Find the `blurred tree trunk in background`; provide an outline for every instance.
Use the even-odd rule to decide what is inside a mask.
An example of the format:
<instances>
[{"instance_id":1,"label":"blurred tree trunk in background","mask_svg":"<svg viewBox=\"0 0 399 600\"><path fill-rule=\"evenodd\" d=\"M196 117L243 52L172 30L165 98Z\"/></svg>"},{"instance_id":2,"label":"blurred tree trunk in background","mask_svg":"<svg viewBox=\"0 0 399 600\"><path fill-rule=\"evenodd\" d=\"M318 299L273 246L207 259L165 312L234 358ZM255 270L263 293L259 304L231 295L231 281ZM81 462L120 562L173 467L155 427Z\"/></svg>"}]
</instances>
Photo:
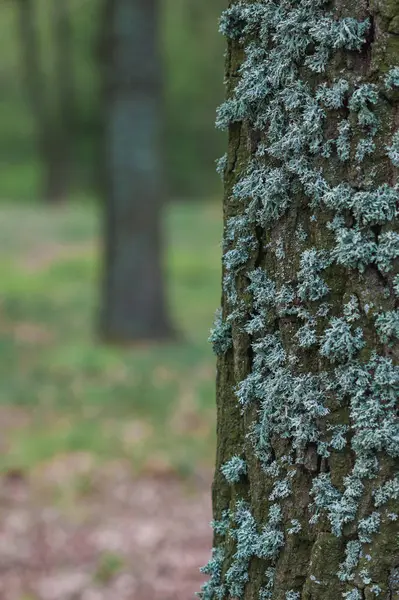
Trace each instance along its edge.
<instances>
[{"instance_id":1,"label":"blurred tree trunk in background","mask_svg":"<svg viewBox=\"0 0 399 600\"><path fill-rule=\"evenodd\" d=\"M58 203L66 199L69 189L70 171L69 167L70 131L70 121L71 107L70 102L71 78L69 27L66 0L52 0L52 9L54 16L54 35L57 47L56 56L56 84L53 88L44 72L41 59L39 30L34 0L17 0L19 15L19 32L23 71L27 96L35 122L37 139L38 153L44 173L42 195L47 202ZM58 90L59 96L60 111L56 109L57 103L51 103L51 88Z\"/></svg>"},{"instance_id":2,"label":"blurred tree trunk in background","mask_svg":"<svg viewBox=\"0 0 399 600\"><path fill-rule=\"evenodd\" d=\"M167 313L162 265L163 251L161 227L161 213L165 198L163 171L162 131L163 127L162 70L159 43L159 8L157 0L106 0L103 50L106 61L104 68L105 124L104 136L105 208L105 265L101 332L104 339L117 343L168 338L172 333Z\"/></svg>"},{"instance_id":3,"label":"blurred tree trunk in background","mask_svg":"<svg viewBox=\"0 0 399 600\"><path fill-rule=\"evenodd\" d=\"M66 197L69 191L73 174L74 161L73 157L75 133L75 92L73 62L73 41L72 37L71 8L69 0L51 0L52 31L54 42L54 88L56 93L55 104L56 109L55 145L57 149L58 175L59 180L58 187L63 196Z\"/></svg>"}]
</instances>

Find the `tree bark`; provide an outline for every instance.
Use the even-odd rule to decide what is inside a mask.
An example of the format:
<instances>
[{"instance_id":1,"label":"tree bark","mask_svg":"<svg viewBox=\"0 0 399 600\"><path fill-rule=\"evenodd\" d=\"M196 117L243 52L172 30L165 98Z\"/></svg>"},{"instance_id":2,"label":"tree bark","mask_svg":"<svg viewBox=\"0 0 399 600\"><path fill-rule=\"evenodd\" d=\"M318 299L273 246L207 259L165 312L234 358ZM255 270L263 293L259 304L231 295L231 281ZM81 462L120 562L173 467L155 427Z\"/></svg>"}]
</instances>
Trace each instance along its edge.
<instances>
[{"instance_id":1,"label":"tree bark","mask_svg":"<svg viewBox=\"0 0 399 600\"><path fill-rule=\"evenodd\" d=\"M123 342L164 339L172 335L166 308L164 279L162 266L163 250L161 219L164 200L162 142L162 77L160 51L158 44L158 3L154 0L109 0L106 9L107 27L107 60L105 78L106 112L104 140L104 158L106 183L104 304L101 324L103 337L112 341Z\"/></svg>"},{"instance_id":2,"label":"tree bark","mask_svg":"<svg viewBox=\"0 0 399 600\"><path fill-rule=\"evenodd\" d=\"M42 196L50 203L58 203L65 199L66 194L64 172L64 150L59 134L59 129L57 121L54 117L53 110L49 98L47 82L42 69L38 36L38 27L33 0L18 0L18 17L21 48L22 64L28 101L35 121L38 151L43 171L43 185Z\"/></svg>"},{"instance_id":3,"label":"tree bark","mask_svg":"<svg viewBox=\"0 0 399 600\"><path fill-rule=\"evenodd\" d=\"M399 238L397 174L399 163L397 128L399 116L399 70L394 68L398 61L399 6L396 1L275 1L231 3L221 22L229 43L226 63L227 101L218 112L219 125L229 127L228 153L220 164L225 180L223 287L222 315L211 335L217 355L217 462L213 488L214 526L214 555L203 571L211 576L200 595L204 600L229 598L271 600L399 599L399 546L398 417L399 347L398 276Z\"/></svg>"}]
</instances>

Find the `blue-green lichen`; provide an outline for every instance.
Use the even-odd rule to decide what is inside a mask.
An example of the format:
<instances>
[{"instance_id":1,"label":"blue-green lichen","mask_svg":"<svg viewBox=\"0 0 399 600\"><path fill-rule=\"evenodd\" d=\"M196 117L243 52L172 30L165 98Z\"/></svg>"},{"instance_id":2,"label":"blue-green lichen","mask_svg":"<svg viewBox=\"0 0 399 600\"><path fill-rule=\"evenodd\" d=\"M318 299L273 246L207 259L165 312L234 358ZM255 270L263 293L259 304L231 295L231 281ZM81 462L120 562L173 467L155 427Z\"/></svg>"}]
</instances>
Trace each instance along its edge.
<instances>
[{"instance_id":1,"label":"blue-green lichen","mask_svg":"<svg viewBox=\"0 0 399 600\"><path fill-rule=\"evenodd\" d=\"M216 313L215 317L214 326L211 330L209 340L213 347L215 354L219 356L225 354L232 346L232 339L231 324L223 321L222 311L219 309Z\"/></svg>"},{"instance_id":2,"label":"blue-green lichen","mask_svg":"<svg viewBox=\"0 0 399 600\"><path fill-rule=\"evenodd\" d=\"M346 318L333 317L330 321L328 326L321 341L320 354L326 357L332 362L347 362L354 358L359 351L364 347L365 343L363 337L363 332L361 328L354 329L348 322Z\"/></svg>"},{"instance_id":3,"label":"blue-green lichen","mask_svg":"<svg viewBox=\"0 0 399 600\"><path fill-rule=\"evenodd\" d=\"M247 471L247 466L245 461L241 458L237 456L233 456L229 461L222 465L221 470L224 476L229 483L236 483L240 481L241 477L246 475Z\"/></svg>"}]
</instances>

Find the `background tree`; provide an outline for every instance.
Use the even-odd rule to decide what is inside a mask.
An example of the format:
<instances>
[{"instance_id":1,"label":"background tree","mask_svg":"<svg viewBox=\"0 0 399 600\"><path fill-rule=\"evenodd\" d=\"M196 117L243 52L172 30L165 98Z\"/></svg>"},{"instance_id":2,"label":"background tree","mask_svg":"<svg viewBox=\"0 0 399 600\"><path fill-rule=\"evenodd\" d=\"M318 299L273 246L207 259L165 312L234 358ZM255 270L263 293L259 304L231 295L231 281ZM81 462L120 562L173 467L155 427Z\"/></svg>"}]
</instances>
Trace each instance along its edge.
<instances>
[{"instance_id":1,"label":"background tree","mask_svg":"<svg viewBox=\"0 0 399 600\"><path fill-rule=\"evenodd\" d=\"M76 134L75 122L76 116L74 71L73 58L73 37L71 11L71 6L68 0L59 1L53 0L50 7L55 52L54 73L54 87L56 95L55 101L56 109L56 122L59 126L55 128L55 146L57 150L58 173L60 196L65 198L69 192L73 177L74 163L74 145Z\"/></svg>"},{"instance_id":2,"label":"background tree","mask_svg":"<svg viewBox=\"0 0 399 600\"><path fill-rule=\"evenodd\" d=\"M51 2L50 11L52 16L55 47L55 84L47 75L43 64L41 52L41 40L38 24L36 3L32 0L18 0L18 17L22 67L27 98L35 124L38 151L43 169L43 188L41 194L47 201L58 202L65 200L69 192L70 172L71 133L73 108L73 81L71 57L71 30L67 2Z\"/></svg>"},{"instance_id":3,"label":"background tree","mask_svg":"<svg viewBox=\"0 0 399 600\"><path fill-rule=\"evenodd\" d=\"M159 36L159 8L157 0L108 0L105 12L107 38L105 44L107 60L105 71L105 130L104 134L105 210L105 253L104 302L101 327L103 336L107 339L120 342L148 339L160 339L170 337L171 331L166 311L164 285L161 261L162 257L161 212L165 197L163 174L162 124L163 120L162 85L162 69Z\"/></svg>"},{"instance_id":4,"label":"background tree","mask_svg":"<svg viewBox=\"0 0 399 600\"><path fill-rule=\"evenodd\" d=\"M223 312L211 335L218 358L217 402L218 408L218 453L214 487L215 549L205 572L211 575L201 594L204 599L224 598L290 600L365 600L399 597L398 528L399 489L398 466L399 444L398 399L399 385L398 348L399 240L397 169L399 165L399 138L396 132L399 94L398 37L399 9L397 3L311 0L280 2L265 1L233 3L222 18L221 28L229 41L226 71L229 97L218 112L218 125L229 128L229 152L218 165L225 176L225 210Z\"/></svg>"}]
</instances>

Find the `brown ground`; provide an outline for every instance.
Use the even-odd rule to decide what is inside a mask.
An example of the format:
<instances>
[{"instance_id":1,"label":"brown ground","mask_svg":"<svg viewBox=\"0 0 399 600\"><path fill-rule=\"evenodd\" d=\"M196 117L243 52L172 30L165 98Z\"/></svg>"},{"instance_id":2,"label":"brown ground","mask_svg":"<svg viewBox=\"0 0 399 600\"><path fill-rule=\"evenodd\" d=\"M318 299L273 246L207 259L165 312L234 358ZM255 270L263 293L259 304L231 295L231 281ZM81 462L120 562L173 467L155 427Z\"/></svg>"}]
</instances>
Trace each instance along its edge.
<instances>
[{"instance_id":1,"label":"brown ground","mask_svg":"<svg viewBox=\"0 0 399 600\"><path fill-rule=\"evenodd\" d=\"M170 474L160 474L134 479L129 470L119 463L94 468L89 456L76 455L57 459L27 479L18 473L9 473L0 480L0 600L190 600L200 588L203 578L198 569L207 562L211 546L210 513L210 474L199 476L189 482L182 482Z\"/></svg>"}]
</instances>

